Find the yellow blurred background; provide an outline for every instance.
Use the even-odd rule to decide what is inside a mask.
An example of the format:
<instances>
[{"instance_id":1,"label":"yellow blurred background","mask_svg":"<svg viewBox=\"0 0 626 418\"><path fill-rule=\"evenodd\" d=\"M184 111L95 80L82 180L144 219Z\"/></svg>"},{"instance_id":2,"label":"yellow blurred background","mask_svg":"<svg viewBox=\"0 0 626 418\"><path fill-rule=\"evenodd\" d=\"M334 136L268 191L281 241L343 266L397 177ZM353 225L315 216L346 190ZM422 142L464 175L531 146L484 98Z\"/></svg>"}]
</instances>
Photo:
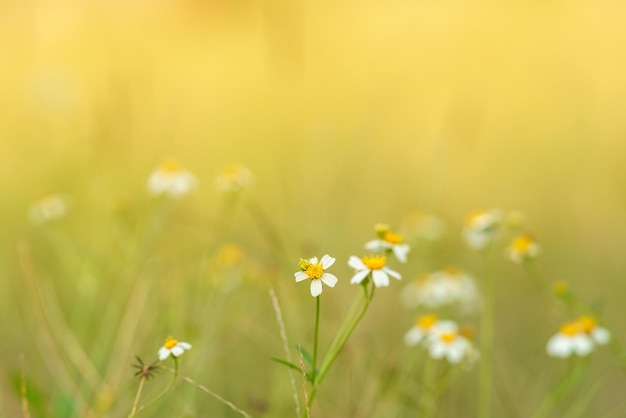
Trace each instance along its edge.
<instances>
[{"instance_id":1,"label":"yellow blurred background","mask_svg":"<svg viewBox=\"0 0 626 418\"><path fill-rule=\"evenodd\" d=\"M528 217L531 230L544 247L546 269L552 277L570 279L584 292L605 302L607 319L617 326L623 319L626 216L626 4L618 0L524 1L346 0L342 1L112 0L5 0L0 3L0 187L4 194L1 221L6 258L4 276L19 279L15 243L31 235L27 215L29 203L45 190L63 192L72 198L71 229L84 240L108 240L106 218L118 206L143 202L147 175L164 157L175 156L199 178L198 192L189 205L205 215L219 198L212 183L220 167L232 162L244 163L255 173L254 195L277 223L295 260L306 250L348 252L370 237L370 227L381 220L394 224L415 209L436 213L448 221L451 236L456 240L465 214L480 208L521 209ZM3 318L12 318L16 309L28 318L28 309L19 306L19 286L8 280L0 284ZM522 273L512 271L501 286L505 308L524 307L516 298ZM2 342L6 373L15 372L16 347ZM25 345L31 340L15 326L5 331Z\"/></svg>"}]
</instances>

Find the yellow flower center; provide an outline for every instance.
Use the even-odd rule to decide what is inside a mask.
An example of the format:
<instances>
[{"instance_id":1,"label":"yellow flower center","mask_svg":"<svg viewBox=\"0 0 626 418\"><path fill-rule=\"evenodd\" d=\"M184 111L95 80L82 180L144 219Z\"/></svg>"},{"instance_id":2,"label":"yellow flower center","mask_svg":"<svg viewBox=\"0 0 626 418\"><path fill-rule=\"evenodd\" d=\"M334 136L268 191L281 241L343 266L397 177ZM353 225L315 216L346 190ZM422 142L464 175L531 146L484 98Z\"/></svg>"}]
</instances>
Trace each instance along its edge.
<instances>
[{"instance_id":1,"label":"yellow flower center","mask_svg":"<svg viewBox=\"0 0 626 418\"><path fill-rule=\"evenodd\" d=\"M533 239L526 235L525 235L517 237L511 244L512 249L522 254L527 253L530 247L533 243Z\"/></svg>"},{"instance_id":2,"label":"yellow flower center","mask_svg":"<svg viewBox=\"0 0 626 418\"><path fill-rule=\"evenodd\" d=\"M395 234L387 230L384 234L382 239L386 242L390 243L391 244L398 244L402 243L403 239L402 235L398 234Z\"/></svg>"},{"instance_id":3,"label":"yellow flower center","mask_svg":"<svg viewBox=\"0 0 626 418\"><path fill-rule=\"evenodd\" d=\"M361 261L365 264L367 268L371 270L375 270L382 269L386 264L386 257L382 255L370 255L362 258Z\"/></svg>"},{"instance_id":4,"label":"yellow flower center","mask_svg":"<svg viewBox=\"0 0 626 418\"><path fill-rule=\"evenodd\" d=\"M242 175L242 168L238 165L234 164L230 164L222 169L221 172L221 176L222 176L232 182L235 182L239 180L239 179Z\"/></svg>"},{"instance_id":5,"label":"yellow flower center","mask_svg":"<svg viewBox=\"0 0 626 418\"><path fill-rule=\"evenodd\" d=\"M161 164L160 169L163 172L169 174L173 174L178 173L183 170L182 169L182 165L176 161L174 160L167 160Z\"/></svg>"},{"instance_id":6,"label":"yellow flower center","mask_svg":"<svg viewBox=\"0 0 626 418\"><path fill-rule=\"evenodd\" d=\"M168 349L171 349L178 344L178 340L175 339L170 336L166 338L165 342L164 347Z\"/></svg>"},{"instance_id":7,"label":"yellow flower center","mask_svg":"<svg viewBox=\"0 0 626 418\"><path fill-rule=\"evenodd\" d=\"M584 316L578 319L578 323L584 332L589 333L590 333L595 329L597 325L597 321L593 317L589 316Z\"/></svg>"},{"instance_id":8,"label":"yellow flower center","mask_svg":"<svg viewBox=\"0 0 626 418\"><path fill-rule=\"evenodd\" d=\"M560 333L569 336L573 336L579 333L581 329L580 324L576 323L568 323L561 326Z\"/></svg>"},{"instance_id":9,"label":"yellow flower center","mask_svg":"<svg viewBox=\"0 0 626 418\"><path fill-rule=\"evenodd\" d=\"M443 333L440 335L440 339L443 343L448 344L449 344L455 341L457 337L457 334L452 332L445 332L447 333Z\"/></svg>"},{"instance_id":10,"label":"yellow flower center","mask_svg":"<svg viewBox=\"0 0 626 418\"><path fill-rule=\"evenodd\" d=\"M219 250L217 257L218 262L220 266L225 268L237 266L242 262L245 257L243 252L237 245L233 244L224 244Z\"/></svg>"},{"instance_id":11,"label":"yellow flower center","mask_svg":"<svg viewBox=\"0 0 626 418\"><path fill-rule=\"evenodd\" d=\"M553 292L557 295L561 296L569 292L569 287L567 283L563 280L558 280L560 281L556 281L553 285Z\"/></svg>"},{"instance_id":12,"label":"yellow flower center","mask_svg":"<svg viewBox=\"0 0 626 418\"><path fill-rule=\"evenodd\" d=\"M425 316L418 317L416 321L416 325L425 330L428 330L437 323L438 318L434 315L425 315Z\"/></svg>"},{"instance_id":13,"label":"yellow flower center","mask_svg":"<svg viewBox=\"0 0 626 418\"><path fill-rule=\"evenodd\" d=\"M484 211L476 211L470 214L467 218L467 224L471 226L474 226L482 216L486 214L486 211L482 210Z\"/></svg>"},{"instance_id":14,"label":"yellow flower center","mask_svg":"<svg viewBox=\"0 0 626 418\"><path fill-rule=\"evenodd\" d=\"M307 275L311 280L316 279L320 279L321 275L324 273L323 266L320 264L310 264L306 267L305 272Z\"/></svg>"},{"instance_id":15,"label":"yellow flower center","mask_svg":"<svg viewBox=\"0 0 626 418\"><path fill-rule=\"evenodd\" d=\"M444 269L444 272L450 275L455 276L460 276L461 274L461 270L453 266L449 266Z\"/></svg>"}]
</instances>

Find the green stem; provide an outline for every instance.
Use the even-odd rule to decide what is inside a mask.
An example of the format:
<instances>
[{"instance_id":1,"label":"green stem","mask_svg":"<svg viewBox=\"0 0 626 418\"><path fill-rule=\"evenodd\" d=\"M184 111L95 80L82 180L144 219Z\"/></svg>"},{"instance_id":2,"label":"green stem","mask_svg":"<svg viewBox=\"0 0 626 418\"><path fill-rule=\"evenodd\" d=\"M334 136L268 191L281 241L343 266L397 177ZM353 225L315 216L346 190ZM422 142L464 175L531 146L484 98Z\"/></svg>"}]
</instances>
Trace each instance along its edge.
<instances>
[{"instance_id":1,"label":"green stem","mask_svg":"<svg viewBox=\"0 0 626 418\"><path fill-rule=\"evenodd\" d=\"M317 369L318 343L319 324L320 304L320 296L316 296L316 313L315 320L314 343L313 351L312 368L312 374L311 379L315 385L316 379Z\"/></svg>"},{"instance_id":2,"label":"green stem","mask_svg":"<svg viewBox=\"0 0 626 418\"><path fill-rule=\"evenodd\" d=\"M435 383L437 374L437 361L429 357L426 362L424 371L422 377L422 393L420 405L422 413L420 416L424 418L428 418L432 416L436 405Z\"/></svg>"},{"instance_id":3,"label":"green stem","mask_svg":"<svg viewBox=\"0 0 626 418\"><path fill-rule=\"evenodd\" d=\"M537 410L532 416L532 418L542 418L548 416L553 407L571 391L576 385L582 376L584 372L587 361L579 359L574 359L575 363L573 367L570 364L570 371L558 386L546 397Z\"/></svg>"},{"instance_id":4,"label":"green stem","mask_svg":"<svg viewBox=\"0 0 626 418\"><path fill-rule=\"evenodd\" d=\"M169 391L172 386L178 375L178 361L177 357L172 356L174 360L175 364L174 372L172 378L169 383L167 387L158 395L145 403L138 409L138 412L141 411L151 404L158 400L162 397Z\"/></svg>"},{"instance_id":5,"label":"green stem","mask_svg":"<svg viewBox=\"0 0 626 418\"><path fill-rule=\"evenodd\" d=\"M366 312L374 295L375 288L372 282L372 289L368 294L366 285L363 286L364 292L364 302L361 310L347 328L337 344L334 348L330 350L321 366L319 374L317 374L309 397L307 406L310 408L317 392L317 388L334 362L347 341Z\"/></svg>"},{"instance_id":6,"label":"green stem","mask_svg":"<svg viewBox=\"0 0 626 418\"><path fill-rule=\"evenodd\" d=\"M484 299L483 312L480 323L481 327L480 341L481 355L479 379L479 418L489 418L491 410L493 361L493 327L494 305L495 301L494 296L494 282L491 273L491 252L488 248L489 253L485 255L485 268L483 280L484 282Z\"/></svg>"}]
</instances>

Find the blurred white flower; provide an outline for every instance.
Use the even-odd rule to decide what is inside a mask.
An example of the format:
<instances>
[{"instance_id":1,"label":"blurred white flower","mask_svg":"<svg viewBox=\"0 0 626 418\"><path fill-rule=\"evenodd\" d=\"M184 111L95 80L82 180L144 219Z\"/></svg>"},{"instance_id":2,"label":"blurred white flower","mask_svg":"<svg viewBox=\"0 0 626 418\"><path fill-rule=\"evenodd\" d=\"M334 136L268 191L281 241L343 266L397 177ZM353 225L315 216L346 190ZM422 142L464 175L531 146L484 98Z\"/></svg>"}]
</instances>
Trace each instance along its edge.
<instances>
[{"instance_id":1,"label":"blurred white flower","mask_svg":"<svg viewBox=\"0 0 626 418\"><path fill-rule=\"evenodd\" d=\"M348 265L357 271L350 281L351 284L359 284L367 277L371 274L375 287L382 287L389 286L389 275L399 280L401 279L400 274L386 267L387 258L382 255L370 255L359 259L358 257L352 256L349 258Z\"/></svg>"},{"instance_id":2,"label":"blurred white flower","mask_svg":"<svg viewBox=\"0 0 626 418\"><path fill-rule=\"evenodd\" d=\"M558 333L551 337L547 345L547 354L554 357L565 358L569 357L573 354L580 356L586 356L592 352L596 344L601 345L607 344L610 340L611 336L609 330L597 326L597 322L593 317L583 316L577 320L563 325Z\"/></svg>"},{"instance_id":3,"label":"blurred white flower","mask_svg":"<svg viewBox=\"0 0 626 418\"><path fill-rule=\"evenodd\" d=\"M413 308L422 306L431 309L435 309L444 306L458 304L462 311L468 312L476 308L480 302L480 295L474 280L471 276L454 267L448 267L448 268L419 277L404 288L401 294L401 299L404 305L408 308Z\"/></svg>"},{"instance_id":4,"label":"blurred white flower","mask_svg":"<svg viewBox=\"0 0 626 418\"><path fill-rule=\"evenodd\" d=\"M507 250L508 258L512 261L517 263L536 258L539 254L541 249L538 243L533 238L528 235L520 235L512 241Z\"/></svg>"},{"instance_id":5,"label":"blurred white flower","mask_svg":"<svg viewBox=\"0 0 626 418\"><path fill-rule=\"evenodd\" d=\"M175 339L170 336L166 338L164 346L160 348L158 352L159 360L163 361L171 355L175 357L181 356L185 350L188 350L192 348L191 344L185 342L181 342Z\"/></svg>"},{"instance_id":6,"label":"blurred white flower","mask_svg":"<svg viewBox=\"0 0 626 418\"><path fill-rule=\"evenodd\" d=\"M436 315L429 314L417 318L413 327L406 332L404 336L405 345L412 346L416 345L425 340L437 329L442 327L446 329L452 328L456 329L456 325L453 321L439 320Z\"/></svg>"},{"instance_id":7,"label":"blurred white flower","mask_svg":"<svg viewBox=\"0 0 626 418\"><path fill-rule=\"evenodd\" d=\"M196 187L196 179L194 175L174 160L167 160L154 170L148 178L148 192L153 196L167 195L172 198L179 198L191 192Z\"/></svg>"},{"instance_id":8,"label":"blurred white flower","mask_svg":"<svg viewBox=\"0 0 626 418\"><path fill-rule=\"evenodd\" d=\"M236 164L231 164L222 168L216 179L216 185L219 190L226 192L238 191L250 185L253 179L253 176L250 170L244 166Z\"/></svg>"},{"instance_id":9,"label":"blurred white flower","mask_svg":"<svg viewBox=\"0 0 626 418\"><path fill-rule=\"evenodd\" d=\"M299 282L308 279L311 281L310 288L311 295L314 297L318 297L322 292L323 287L322 283L330 287L334 287L338 281L337 277L332 274L325 272L325 270L332 266L336 259L328 255L324 255L318 263L317 256L309 259L301 259L299 265L300 270L294 274L296 282Z\"/></svg>"},{"instance_id":10,"label":"blurred white flower","mask_svg":"<svg viewBox=\"0 0 626 418\"><path fill-rule=\"evenodd\" d=\"M43 195L31 204L28 212L30 220L35 224L40 225L63 217L69 211L69 203L67 198L62 195L54 193L48 193Z\"/></svg>"},{"instance_id":11,"label":"blurred white flower","mask_svg":"<svg viewBox=\"0 0 626 418\"><path fill-rule=\"evenodd\" d=\"M410 249L409 245L403 243L403 239L402 235L392 233L386 225L380 224L376 226L376 231L380 238L378 239L370 241L365 244L365 249L376 252L381 252L389 250L393 252L397 259L402 263L406 263L407 259L407 254L409 253Z\"/></svg>"},{"instance_id":12,"label":"blurred white flower","mask_svg":"<svg viewBox=\"0 0 626 418\"><path fill-rule=\"evenodd\" d=\"M477 250L481 250L485 248L490 244L498 237L502 221L502 215L500 210L496 209L493 209L488 211L479 211L470 215L467 219L463 233L463 236L467 244L472 248Z\"/></svg>"},{"instance_id":13,"label":"blurred white flower","mask_svg":"<svg viewBox=\"0 0 626 418\"><path fill-rule=\"evenodd\" d=\"M427 339L429 354L433 359L440 359L444 358L449 362L455 364L459 363L466 358L475 357L474 349L470 341L465 337L460 334L456 325L453 321L447 321L446 327L440 323L438 327L434 327Z\"/></svg>"}]
</instances>

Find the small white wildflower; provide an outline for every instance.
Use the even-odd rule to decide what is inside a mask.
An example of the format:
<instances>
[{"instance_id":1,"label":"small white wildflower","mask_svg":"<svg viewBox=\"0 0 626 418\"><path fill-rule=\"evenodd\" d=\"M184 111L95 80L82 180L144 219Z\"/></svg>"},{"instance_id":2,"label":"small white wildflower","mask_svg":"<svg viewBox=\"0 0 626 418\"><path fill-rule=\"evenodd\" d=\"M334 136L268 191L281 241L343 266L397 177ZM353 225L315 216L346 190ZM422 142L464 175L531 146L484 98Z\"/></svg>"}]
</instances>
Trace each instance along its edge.
<instances>
[{"instance_id":1,"label":"small white wildflower","mask_svg":"<svg viewBox=\"0 0 626 418\"><path fill-rule=\"evenodd\" d=\"M508 258L515 263L521 263L524 261L536 258L540 252L540 246L533 238L528 235L521 235L514 239L507 249Z\"/></svg>"},{"instance_id":2,"label":"small white wildflower","mask_svg":"<svg viewBox=\"0 0 626 418\"><path fill-rule=\"evenodd\" d=\"M167 337L165 341L164 346L160 348L158 352L159 360L163 361L171 355L175 357L181 356L185 350L188 350L192 348L191 344L185 342L181 342L171 337Z\"/></svg>"},{"instance_id":3,"label":"small white wildflower","mask_svg":"<svg viewBox=\"0 0 626 418\"><path fill-rule=\"evenodd\" d=\"M400 274L386 267L387 258L382 255L371 255L361 258L352 255L349 259L348 265L357 271L350 281L351 284L360 284L370 273L375 286L380 287L389 286L389 275L399 280L401 279Z\"/></svg>"},{"instance_id":4,"label":"small white wildflower","mask_svg":"<svg viewBox=\"0 0 626 418\"><path fill-rule=\"evenodd\" d=\"M324 255L318 263L317 256L309 259L302 259L299 264L300 270L294 274L296 282L299 282L308 279L311 281L310 288L311 295L314 297L318 297L322 292L323 287L322 283L330 287L334 287L338 281L337 277L332 274L325 272L325 270L332 266L336 259L328 255Z\"/></svg>"},{"instance_id":5,"label":"small white wildflower","mask_svg":"<svg viewBox=\"0 0 626 418\"><path fill-rule=\"evenodd\" d=\"M365 249L371 251L380 252L382 251L391 250L398 260L403 263L406 263L407 259L407 254L409 253L410 249L409 245L403 243L403 239L402 235L396 234L391 232L386 225L379 224L376 228L378 234L380 238L375 240L370 241L365 244Z\"/></svg>"},{"instance_id":6,"label":"small white wildflower","mask_svg":"<svg viewBox=\"0 0 626 418\"><path fill-rule=\"evenodd\" d=\"M61 218L69 211L69 203L67 198L61 194L53 193L48 193L43 195L32 204L29 209L29 218L34 224L39 225Z\"/></svg>"},{"instance_id":7,"label":"small white wildflower","mask_svg":"<svg viewBox=\"0 0 626 418\"><path fill-rule=\"evenodd\" d=\"M406 345L413 346L418 344L428 338L433 332L439 328L446 328L454 327L456 330L456 325L452 321L440 320L435 315L429 314L417 318L413 327L412 327L404 334L404 341Z\"/></svg>"},{"instance_id":8,"label":"small white wildflower","mask_svg":"<svg viewBox=\"0 0 626 418\"><path fill-rule=\"evenodd\" d=\"M429 354L432 358L437 359L445 358L449 362L455 364L459 363L466 358L474 357L474 350L470 341L459 333L455 323L450 320L450 325L435 327L427 339Z\"/></svg>"},{"instance_id":9,"label":"small white wildflower","mask_svg":"<svg viewBox=\"0 0 626 418\"><path fill-rule=\"evenodd\" d=\"M479 211L472 214L468 217L463 233L464 238L467 244L472 248L477 250L481 250L485 248L498 237L502 219L502 215L500 210L494 209L487 211Z\"/></svg>"},{"instance_id":10,"label":"small white wildflower","mask_svg":"<svg viewBox=\"0 0 626 418\"><path fill-rule=\"evenodd\" d=\"M222 168L216 179L216 185L219 190L226 192L238 191L250 185L253 179L253 176L250 170L244 166L236 164L231 164Z\"/></svg>"},{"instance_id":11,"label":"small white wildflower","mask_svg":"<svg viewBox=\"0 0 626 418\"><path fill-rule=\"evenodd\" d=\"M191 192L196 187L196 179L194 175L183 167L177 162L173 160L166 161L153 171L149 177L147 185L150 195L155 196L166 195L172 198L179 198Z\"/></svg>"}]
</instances>

